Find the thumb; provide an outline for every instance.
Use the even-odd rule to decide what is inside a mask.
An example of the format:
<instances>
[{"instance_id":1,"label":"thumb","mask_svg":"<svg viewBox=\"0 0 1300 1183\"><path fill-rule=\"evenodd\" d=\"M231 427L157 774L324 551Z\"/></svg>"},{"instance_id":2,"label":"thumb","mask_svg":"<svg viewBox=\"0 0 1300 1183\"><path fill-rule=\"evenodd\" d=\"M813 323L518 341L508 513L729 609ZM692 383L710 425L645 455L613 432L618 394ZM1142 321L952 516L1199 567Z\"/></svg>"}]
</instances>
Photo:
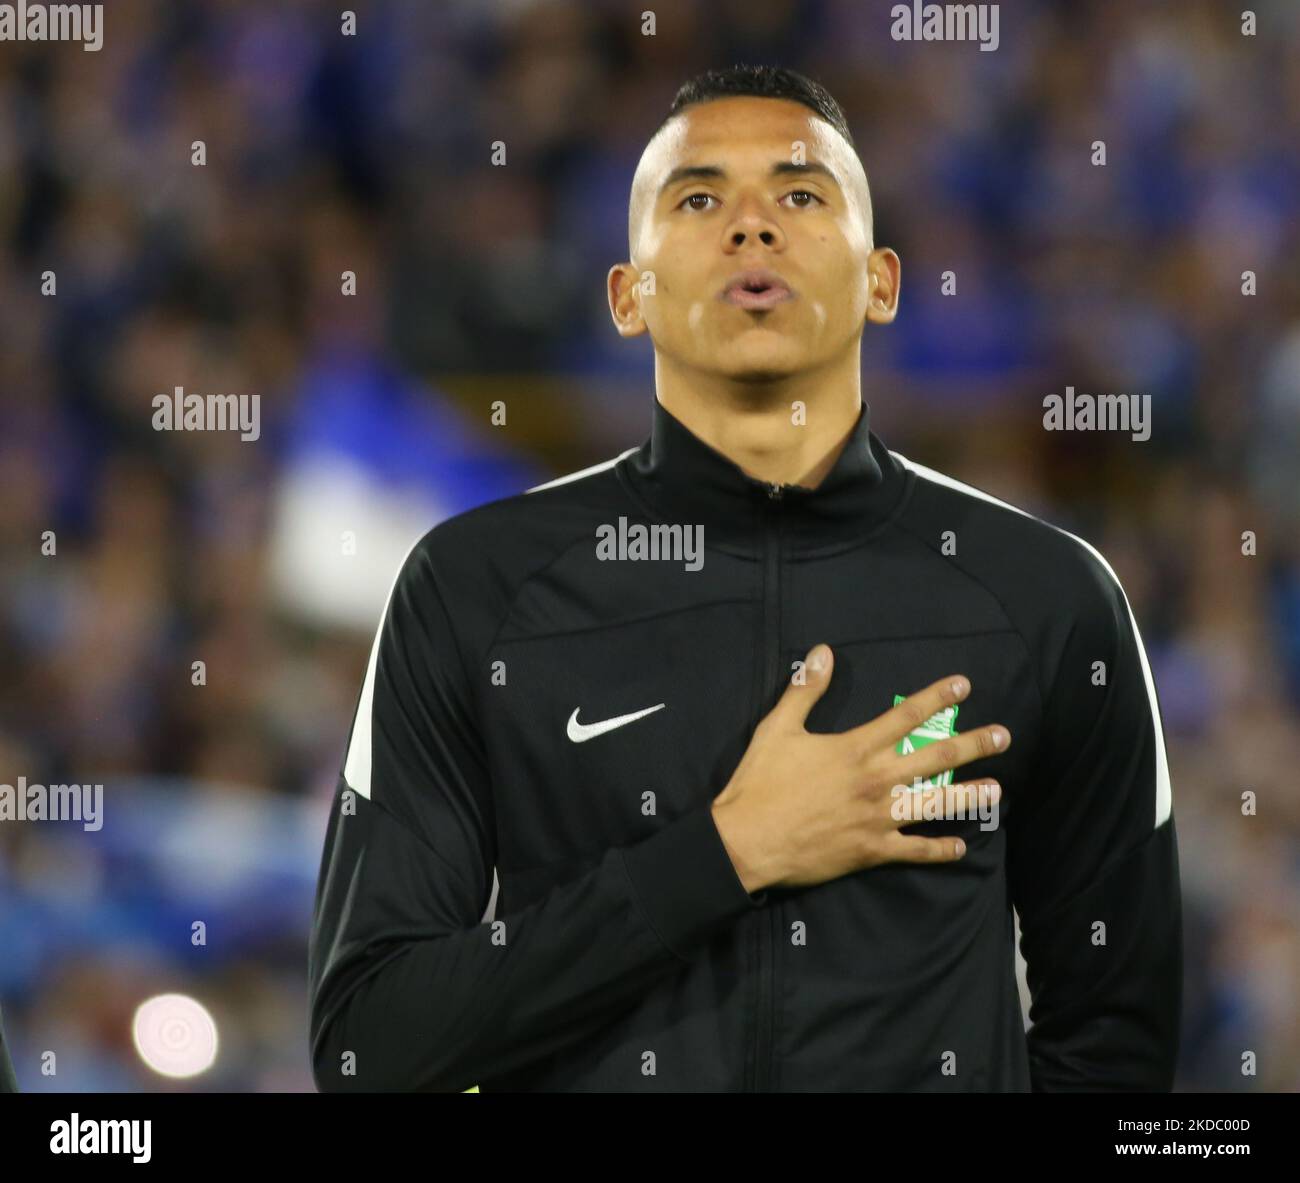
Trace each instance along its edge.
<instances>
[{"instance_id":1,"label":"thumb","mask_svg":"<svg viewBox=\"0 0 1300 1183\"><path fill-rule=\"evenodd\" d=\"M778 703L776 710L788 725L802 727L816 702L822 697L830 683L833 666L833 655L829 646L821 642L809 651L804 661L792 674L790 682Z\"/></svg>"}]
</instances>

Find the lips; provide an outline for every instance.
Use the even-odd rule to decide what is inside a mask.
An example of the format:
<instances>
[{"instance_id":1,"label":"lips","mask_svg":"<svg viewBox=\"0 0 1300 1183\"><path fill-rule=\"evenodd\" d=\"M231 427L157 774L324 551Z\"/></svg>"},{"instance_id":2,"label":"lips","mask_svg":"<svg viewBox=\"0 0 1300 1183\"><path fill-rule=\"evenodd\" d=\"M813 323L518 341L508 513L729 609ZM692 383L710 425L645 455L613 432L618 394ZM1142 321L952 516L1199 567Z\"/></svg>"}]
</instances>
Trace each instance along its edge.
<instances>
[{"instance_id":1,"label":"lips","mask_svg":"<svg viewBox=\"0 0 1300 1183\"><path fill-rule=\"evenodd\" d=\"M748 310L764 311L794 297L793 291L782 277L769 269L755 268L739 272L730 277L719 295L724 301Z\"/></svg>"}]
</instances>

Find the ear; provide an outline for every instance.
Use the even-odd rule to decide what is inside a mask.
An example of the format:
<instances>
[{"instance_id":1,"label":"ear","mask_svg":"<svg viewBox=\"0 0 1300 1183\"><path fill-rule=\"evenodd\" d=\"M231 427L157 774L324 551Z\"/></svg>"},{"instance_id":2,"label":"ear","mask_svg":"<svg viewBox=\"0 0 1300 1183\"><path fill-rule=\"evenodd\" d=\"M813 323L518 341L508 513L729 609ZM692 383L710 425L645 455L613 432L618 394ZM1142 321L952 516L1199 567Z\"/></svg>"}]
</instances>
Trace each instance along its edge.
<instances>
[{"instance_id":1,"label":"ear","mask_svg":"<svg viewBox=\"0 0 1300 1183\"><path fill-rule=\"evenodd\" d=\"M615 264L610 270L607 279L607 295L612 318L617 330L622 337L633 337L641 335L648 330L641 312L642 293L639 270L630 262Z\"/></svg>"},{"instance_id":2,"label":"ear","mask_svg":"<svg viewBox=\"0 0 1300 1183\"><path fill-rule=\"evenodd\" d=\"M868 263L869 283L867 321L876 324L889 324L896 318L901 280L901 263L897 254L891 248L877 248L870 254Z\"/></svg>"}]
</instances>

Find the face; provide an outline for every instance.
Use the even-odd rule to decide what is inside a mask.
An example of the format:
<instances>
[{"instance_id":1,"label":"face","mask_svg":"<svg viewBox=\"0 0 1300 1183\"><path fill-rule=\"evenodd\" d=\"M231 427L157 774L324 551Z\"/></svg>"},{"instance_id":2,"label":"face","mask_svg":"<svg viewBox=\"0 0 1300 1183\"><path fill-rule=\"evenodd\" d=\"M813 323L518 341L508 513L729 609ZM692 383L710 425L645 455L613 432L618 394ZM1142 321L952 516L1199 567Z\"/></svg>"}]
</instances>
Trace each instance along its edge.
<instances>
[{"instance_id":1,"label":"face","mask_svg":"<svg viewBox=\"0 0 1300 1183\"><path fill-rule=\"evenodd\" d=\"M745 381L761 381L816 369L855 349L866 321L889 323L896 312L900 263L891 249L873 250L870 201L866 179L856 153L835 129L802 104L769 98L733 97L690 106L668 123L646 148L634 178L629 217L630 260L609 272L609 302L616 326L624 337L649 332L657 353L683 368ZM767 291L745 292L765 282Z\"/></svg>"}]
</instances>

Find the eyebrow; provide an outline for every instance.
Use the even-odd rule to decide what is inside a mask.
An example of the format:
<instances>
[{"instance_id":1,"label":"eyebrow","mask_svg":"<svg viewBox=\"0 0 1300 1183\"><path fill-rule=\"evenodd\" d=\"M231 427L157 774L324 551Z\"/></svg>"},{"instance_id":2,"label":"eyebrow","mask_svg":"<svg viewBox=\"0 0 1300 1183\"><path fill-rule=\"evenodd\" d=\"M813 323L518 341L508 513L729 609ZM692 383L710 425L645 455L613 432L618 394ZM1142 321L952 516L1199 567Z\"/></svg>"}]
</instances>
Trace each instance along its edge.
<instances>
[{"instance_id":1,"label":"eyebrow","mask_svg":"<svg viewBox=\"0 0 1300 1183\"><path fill-rule=\"evenodd\" d=\"M660 197L673 186L685 180L700 179L727 179L728 175L726 170L716 165L693 165L679 167L672 170L659 189ZM798 164L788 161L779 161L773 164L769 172L769 176L820 174L842 189L837 176L829 167L819 161L809 160L803 164Z\"/></svg>"}]
</instances>

